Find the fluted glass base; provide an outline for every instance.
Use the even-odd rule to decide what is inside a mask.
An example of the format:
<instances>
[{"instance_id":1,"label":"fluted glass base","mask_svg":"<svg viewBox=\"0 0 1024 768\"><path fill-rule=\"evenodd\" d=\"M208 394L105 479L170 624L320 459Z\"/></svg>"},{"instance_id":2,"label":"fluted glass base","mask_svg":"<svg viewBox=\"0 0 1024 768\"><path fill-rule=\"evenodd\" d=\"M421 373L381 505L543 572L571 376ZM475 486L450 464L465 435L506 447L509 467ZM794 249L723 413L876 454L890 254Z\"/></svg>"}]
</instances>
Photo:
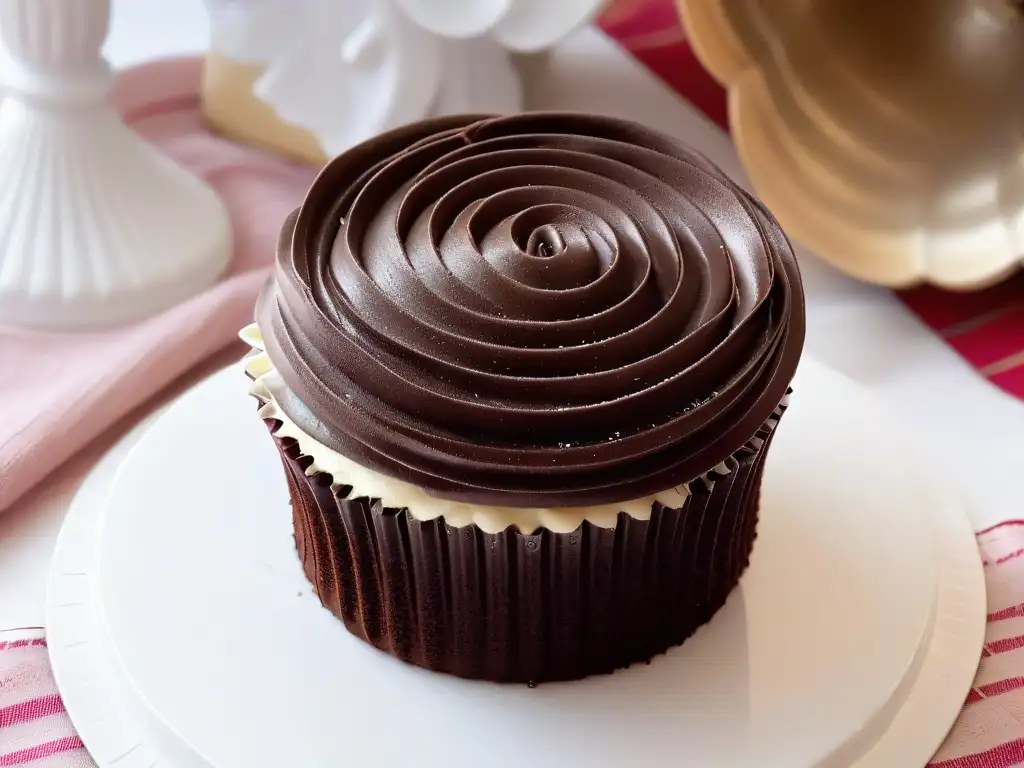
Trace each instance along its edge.
<instances>
[{"instance_id":1,"label":"fluted glass base","mask_svg":"<svg viewBox=\"0 0 1024 768\"><path fill-rule=\"evenodd\" d=\"M225 206L206 184L144 142L121 123L118 115L106 106L51 110L11 96L0 105L0 323L50 329L81 329L127 323L159 312L208 286L226 267L230 253L230 229Z\"/></svg>"}]
</instances>

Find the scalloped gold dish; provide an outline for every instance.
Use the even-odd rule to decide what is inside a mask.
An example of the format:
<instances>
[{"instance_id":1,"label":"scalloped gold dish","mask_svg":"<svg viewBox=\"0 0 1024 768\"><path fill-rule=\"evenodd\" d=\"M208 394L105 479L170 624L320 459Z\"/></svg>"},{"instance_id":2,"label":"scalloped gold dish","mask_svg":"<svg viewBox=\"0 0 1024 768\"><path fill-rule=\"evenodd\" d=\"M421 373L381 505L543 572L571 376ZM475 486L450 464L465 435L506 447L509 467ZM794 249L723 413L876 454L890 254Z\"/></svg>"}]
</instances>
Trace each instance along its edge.
<instances>
[{"instance_id":1,"label":"scalloped gold dish","mask_svg":"<svg viewBox=\"0 0 1024 768\"><path fill-rule=\"evenodd\" d=\"M865 281L897 288L927 282L951 289L976 289L1001 280L1024 263L1024 30L1024 2L1008 0L676 0L691 44L701 62L728 91L730 128L751 183L788 232L843 272Z\"/></svg>"}]
</instances>

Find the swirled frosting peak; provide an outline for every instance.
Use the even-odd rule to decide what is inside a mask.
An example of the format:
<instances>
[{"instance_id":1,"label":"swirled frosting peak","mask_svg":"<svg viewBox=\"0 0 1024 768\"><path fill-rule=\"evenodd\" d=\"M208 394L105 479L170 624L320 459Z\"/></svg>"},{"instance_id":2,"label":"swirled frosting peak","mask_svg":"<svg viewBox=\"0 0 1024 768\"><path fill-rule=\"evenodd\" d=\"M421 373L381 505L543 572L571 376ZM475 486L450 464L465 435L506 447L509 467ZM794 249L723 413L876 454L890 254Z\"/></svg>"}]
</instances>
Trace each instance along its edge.
<instances>
[{"instance_id":1,"label":"swirled frosting peak","mask_svg":"<svg viewBox=\"0 0 1024 768\"><path fill-rule=\"evenodd\" d=\"M693 480L742 448L769 419L785 394L798 362L804 335L803 295L793 252L772 216L709 161L668 136L626 121L578 114L535 113L501 118L457 117L425 121L384 134L337 157L325 167L281 233L274 277L261 296L256 311L267 352L280 376L273 396L287 416L316 440L369 468L420 486L436 496L457 500L518 507L604 504L642 497Z\"/></svg>"}]
</instances>

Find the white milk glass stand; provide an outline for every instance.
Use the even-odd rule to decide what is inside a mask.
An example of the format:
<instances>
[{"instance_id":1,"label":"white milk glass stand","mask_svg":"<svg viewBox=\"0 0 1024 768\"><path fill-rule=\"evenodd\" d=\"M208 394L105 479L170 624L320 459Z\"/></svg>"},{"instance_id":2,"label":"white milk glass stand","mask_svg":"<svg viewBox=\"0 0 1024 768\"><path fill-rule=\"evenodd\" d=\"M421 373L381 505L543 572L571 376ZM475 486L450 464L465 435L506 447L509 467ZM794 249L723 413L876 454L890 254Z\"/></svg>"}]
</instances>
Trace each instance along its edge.
<instances>
[{"instance_id":1,"label":"white milk glass stand","mask_svg":"<svg viewBox=\"0 0 1024 768\"><path fill-rule=\"evenodd\" d=\"M59 330L108 326L134 321L176 304L212 283L226 266L230 255L230 230L225 208L211 188L131 132L106 100L113 75L100 50L109 27L110 0L0 0L0 88L6 97L0 105L0 324Z\"/></svg>"}]
</instances>

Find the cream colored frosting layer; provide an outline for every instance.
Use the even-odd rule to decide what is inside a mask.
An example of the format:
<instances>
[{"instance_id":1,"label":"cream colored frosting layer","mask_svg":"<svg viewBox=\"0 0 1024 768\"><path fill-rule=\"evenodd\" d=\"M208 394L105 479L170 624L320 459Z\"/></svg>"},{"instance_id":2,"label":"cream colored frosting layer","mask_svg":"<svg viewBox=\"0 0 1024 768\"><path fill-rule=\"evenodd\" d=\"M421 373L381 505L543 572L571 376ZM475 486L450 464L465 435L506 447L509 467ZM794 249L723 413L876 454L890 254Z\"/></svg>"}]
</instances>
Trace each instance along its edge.
<instances>
[{"instance_id":1,"label":"cream colored frosting layer","mask_svg":"<svg viewBox=\"0 0 1024 768\"><path fill-rule=\"evenodd\" d=\"M447 524L456 528L474 524L489 533L497 533L513 525L527 535L543 527L557 533L572 532L585 520L604 528L614 528L619 511L639 520L649 519L655 502L671 507L679 507L690 493L686 484L653 495L620 503L588 507L534 508L490 506L446 500L428 494L421 488L365 468L319 442L300 429L280 408L269 386L279 375L265 350L259 328L253 324L240 331L240 337L257 352L245 360L245 371L253 378L250 393L265 403L259 411L260 418L280 421L276 435L295 439L302 454L312 459L306 474L329 473L335 487L351 486L350 498L379 498L387 508L406 508L413 518L423 521L443 517ZM723 462L696 482L710 482L712 474L725 475L729 470ZM773 417L768 423L773 426L776 421Z\"/></svg>"}]
</instances>

